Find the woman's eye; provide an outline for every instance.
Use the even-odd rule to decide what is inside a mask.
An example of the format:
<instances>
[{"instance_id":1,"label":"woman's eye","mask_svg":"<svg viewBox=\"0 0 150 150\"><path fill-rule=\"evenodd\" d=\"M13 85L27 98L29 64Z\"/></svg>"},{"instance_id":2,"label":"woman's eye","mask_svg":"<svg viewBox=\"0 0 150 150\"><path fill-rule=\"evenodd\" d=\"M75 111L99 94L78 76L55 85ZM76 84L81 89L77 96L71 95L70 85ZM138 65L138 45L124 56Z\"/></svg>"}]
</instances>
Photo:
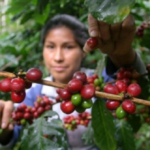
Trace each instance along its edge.
<instances>
[{"instance_id":1,"label":"woman's eye","mask_svg":"<svg viewBox=\"0 0 150 150\"><path fill-rule=\"evenodd\" d=\"M67 49L71 49L75 47L74 46L66 46Z\"/></svg>"},{"instance_id":2,"label":"woman's eye","mask_svg":"<svg viewBox=\"0 0 150 150\"><path fill-rule=\"evenodd\" d=\"M51 45L47 45L46 48L54 49L53 48L55 47Z\"/></svg>"}]
</instances>

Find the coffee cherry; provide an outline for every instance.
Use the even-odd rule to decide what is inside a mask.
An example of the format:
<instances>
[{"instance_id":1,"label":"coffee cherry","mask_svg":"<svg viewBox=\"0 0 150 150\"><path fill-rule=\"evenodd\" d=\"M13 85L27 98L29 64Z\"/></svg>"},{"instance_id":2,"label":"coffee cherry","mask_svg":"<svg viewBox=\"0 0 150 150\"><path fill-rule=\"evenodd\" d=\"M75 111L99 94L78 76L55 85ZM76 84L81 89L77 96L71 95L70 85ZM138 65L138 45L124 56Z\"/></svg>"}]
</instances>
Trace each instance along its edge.
<instances>
[{"instance_id":1,"label":"coffee cherry","mask_svg":"<svg viewBox=\"0 0 150 150\"><path fill-rule=\"evenodd\" d=\"M93 104L93 103L91 99L89 100L84 100L82 103L82 107L86 109L89 108L91 108Z\"/></svg>"},{"instance_id":2,"label":"coffee cherry","mask_svg":"<svg viewBox=\"0 0 150 150\"><path fill-rule=\"evenodd\" d=\"M72 113L75 109L75 107L72 103L71 101L65 101L61 102L61 103L60 107L63 112L67 114L68 114Z\"/></svg>"},{"instance_id":3,"label":"coffee cherry","mask_svg":"<svg viewBox=\"0 0 150 150\"><path fill-rule=\"evenodd\" d=\"M37 110L37 112L39 115L43 113L44 111L44 107L40 106Z\"/></svg>"},{"instance_id":4,"label":"coffee cherry","mask_svg":"<svg viewBox=\"0 0 150 150\"><path fill-rule=\"evenodd\" d=\"M140 88L139 84L135 83L133 83L129 85L127 89L127 91L131 96L136 97L140 95L142 90L141 91L141 86Z\"/></svg>"},{"instance_id":5,"label":"coffee cherry","mask_svg":"<svg viewBox=\"0 0 150 150\"><path fill-rule=\"evenodd\" d=\"M23 119L27 119L27 120L31 118L31 116L29 112L25 112L23 117L25 118Z\"/></svg>"},{"instance_id":6,"label":"coffee cherry","mask_svg":"<svg viewBox=\"0 0 150 150\"><path fill-rule=\"evenodd\" d=\"M35 68L32 68L28 70L26 74L26 78L31 81L37 81L41 80L43 74L42 73L39 69Z\"/></svg>"},{"instance_id":7,"label":"coffee cherry","mask_svg":"<svg viewBox=\"0 0 150 150\"><path fill-rule=\"evenodd\" d=\"M82 98L80 94L78 92L77 94L73 94L71 97L71 100L72 104L76 106L80 104L82 100Z\"/></svg>"},{"instance_id":8,"label":"coffee cherry","mask_svg":"<svg viewBox=\"0 0 150 150\"><path fill-rule=\"evenodd\" d=\"M122 119L126 116L126 112L125 111L122 107L123 106L119 106L116 110L116 116L118 119Z\"/></svg>"},{"instance_id":9,"label":"coffee cherry","mask_svg":"<svg viewBox=\"0 0 150 150\"><path fill-rule=\"evenodd\" d=\"M71 96L71 94L67 88L63 89L61 89L59 93L60 98L64 100L70 100Z\"/></svg>"},{"instance_id":10,"label":"coffee cherry","mask_svg":"<svg viewBox=\"0 0 150 150\"><path fill-rule=\"evenodd\" d=\"M6 79L2 79L0 82L0 91L5 92L10 92L11 90L10 84L11 82L11 78L4 78Z\"/></svg>"},{"instance_id":11,"label":"coffee cherry","mask_svg":"<svg viewBox=\"0 0 150 150\"><path fill-rule=\"evenodd\" d=\"M76 93L80 91L83 85L82 81L78 79L73 79L70 81L69 82L67 87L71 93Z\"/></svg>"},{"instance_id":12,"label":"coffee cherry","mask_svg":"<svg viewBox=\"0 0 150 150\"><path fill-rule=\"evenodd\" d=\"M20 125L25 125L26 123L26 119L21 119L20 123L22 124Z\"/></svg>"},{"instance_id":13,"label":"coffee cherry","mask_svg":"<svg viewBox=\"0 0 150 150\"><path fill-rule=\"evenodd\" d=\"M81 90L80 93L82 97L82 98L87 99L92 99L90 98L94 97L95 93L95 89L93 85L92 85L86 84L88 85L84 85Z\"/></svg>"},{"instance_id":14,"label":"coffee cherry","mask_svg":"<svg viewBox=\"0 0 150 150\"><path fill-rule=\"evenodd\" d=\"M124 72L118 72L117 74L117 78L118 80L122 80L124 77Z\"/></svg>"},{"instance_id":15,"label":"coffee cherry","mask_svg":"<svg viewBox=\"0 0 150 150\"><path fill-rule=\"evenodd\" d=\"M79 72L75 72L73 75L73 78L81 80L83 83L84 85L87 81L87 77L85 73L80 71L77 71Z\"/></svg>"},{"instance_id":16,"label":"coffee cherry","mask_svg":"<svg viewBox=\"0 0 150 150\"><path fill-rule=\"evenodd\" d=\"M123 75L124 73L124 78L130 78L132 75L133 74L129 71L128 70L124 71Z\"/></svg>"},{"instance_id":17,"label":"coffee cherry","mask_svg":"<svg viewBox=\"0 0 150 150\"><path fill-rule=\"evenodd\" d=\"M107 93L114 94L118 95L119 93L118 89L116 88L117 87L111 84L106 84L103 89L103 91Z\"/></svg>"},{"instance_id":18,"label":"coffee cherry","mask_svg":"<svg viewBox=\"0 0 150 150\"><path fill-rule=\"evenodd\" d=\"M127 91L127 87L128 87L126 83L124 81L120 80L118 80L118 82L117 80L115 84L117 88L120 93L123 92L125 93Z\"/></svg>"},{"instance_id":19,"label":"coffee cherry","mask_svg":"<svg viewBox=\"0 0 150 150\"><path fill-rule=\"evenodd\" d=\"M14 91L19 92L20 91L24 91L25 89L25 81L23 79L19 78L15 78L11 80L11 90Z\"/></svg>"},{"instance_id":20,"label":"coffee cherry","mask_svg":"<svg viewBox=\"0 0 150 150\"><path fill-rule=\"evenodd\" d=\"M87 45L91 48L96 48L97 44L98 46L98 42L97 38L93 37L89 38L87 41Z\"/></svg>"},{"instance_id":21,"label":"coffee cherry","mask_svg":"<svg viewBox=\"0 0 150 150\"><path fill-rule=\"evenodd\" d=\"M85 110L85 108L80 105L79 105L75 107L75 110L79 113L83 113Z\"/></svg>"},{"instance_id":22,"label":"coffee cherry","mask_svg":"<svg viewBox=\"0 0 150 150\"><path fill-rule=\"evenodd\" d=\"M101 82L99 79L100 78L96 78L94 81L94 86L97 87L95 86L100 86Z\"/></svg>"},{"instance_id":23,"label":"coffee cherry","mask_svg":"<svg viewBox=\"0 0 150 150\"><path fill-rule=\"evenodd\" d=\"M116 100L107 100L106 104L106 108L109 110L115 110L120 106L120 102Z\"/></svg>"},{"instance_id":24,"label":"coffee cherry","mask_svg":"<svg viewBox=\"0 0 150 150\"><path fill-rule=\"evenodd\" d=\"M124 100L122 103L122 107L127 113L132 114L134 113L136 109L136 105L134 104L135 103L130 100Z\"/></svg>"},{"instance_id":25,"label":"coffee cherry","mask_svg":"<svg viewBox=\"0 0 150 150\"><path fill-rule=\"evenodd\" d=\"M26 94L25 91L16 92L12 91L11 94L11 98L13 102L18 103L22 102L25 98Z\"/></svg>"}]
</instances>

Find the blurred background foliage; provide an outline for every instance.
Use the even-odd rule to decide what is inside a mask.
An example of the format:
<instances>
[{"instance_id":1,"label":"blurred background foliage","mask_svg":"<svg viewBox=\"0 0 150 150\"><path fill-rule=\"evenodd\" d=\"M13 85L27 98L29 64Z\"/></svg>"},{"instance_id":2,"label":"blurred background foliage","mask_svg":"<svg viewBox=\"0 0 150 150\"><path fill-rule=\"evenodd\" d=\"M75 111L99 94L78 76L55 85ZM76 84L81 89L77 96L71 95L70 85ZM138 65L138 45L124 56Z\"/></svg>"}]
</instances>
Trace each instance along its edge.
<instances>
[{"instance_id":1,"label":"blurred background foliage","mask_svg":"<svg viewBox=\"0 0 150 150\"><path fill-rule=\"evenodd\" d=\"M84 5L84 0L24 0L0 0L0 28L1 26L0 35L0 70L7 71L15 73L20 69L27 70L32 67L37 67L43 71L45 77L48 73L44 66L42 55L42 48L40 42L40 36L41 30L43 26L49 18L53 17L54 15L64 13L72 15L78 17L87 27L87 18L88 12ZM135 35L135 39L133 43L133 47L141 56L146 65L150 62L150 26L144 30L144 35L141 37ZM150 0L136 0L134 7L130 13L134 16L137 29L143 22L150 23ZM147 131L148 127L144 124L139 131L136 142L138 150L145 150L150 148L146 145L150 145L150 141L146 139L150 139L150 132ZM97 68L97 62L103 57L100 55L98 49L96 51L88 54L86 59L83 65L92 68ZM9 95L4 94L0 93L1 98L9 99ZM145 139L147 143L145 145Z\"/></svg>"},{"instance_id":2,"label":"blurred background foliage","mask_svg":"<svg viewBox=\"0 0 150 150\"><path fill-rule=\"evenodd\" d=\"M68 0L56 0L58 1L50 0L19 0L0 0L0 25L1 23L0 38L0 66L1 70L16 72L20 69L26 70L32 67L38 67L44 72L44 76L48 74L43 66L42 54L41 56L42 47L40 45L40 34L42 27L48 19L52 17L57 14L66 13L75 16L81 20L87 27L87 18L88 12L84 5L84 0L78 0L74 1ZM137 27L141 25L143 21L144 22L148 21L150 17L150 4L148 0L136 0L136 3L134 7L131 12L135 18L136 23ZM142 56L143 60L148 63L150 55L148 55L150 47L150 43L148 39L147 39L150 33L148 29L142 38L136 37L133 46ZM88 54L87 60L85 61L84 65L92 68L96 68L97 62L101 57L100 55L96 55L98 51L93 52L95 53Z\"/></svg>"}]
</instances>

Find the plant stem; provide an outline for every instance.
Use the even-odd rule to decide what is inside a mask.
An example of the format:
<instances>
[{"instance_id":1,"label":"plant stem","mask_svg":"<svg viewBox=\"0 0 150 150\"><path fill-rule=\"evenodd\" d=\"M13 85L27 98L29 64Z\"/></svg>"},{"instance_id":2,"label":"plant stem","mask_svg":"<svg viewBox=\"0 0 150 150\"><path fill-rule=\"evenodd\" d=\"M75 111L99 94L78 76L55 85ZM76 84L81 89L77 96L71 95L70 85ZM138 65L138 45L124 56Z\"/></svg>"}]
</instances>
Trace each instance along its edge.
<instances>
[{"instance_id":1,"label":"plant stem","mask_svg":"<svg viewBox=\"0 0 150 150\"><path fill-rule=\"evenodd\" d=\"M116 95L103 92L95 91L95 96L97 97L109 99L113 100L117 100L122 101L124 100L124 96ZM37 81L33 83L43 84L42 85L52 86L58 88L64 88L68 85L64 84L58 83L50 81L44 80L39 80L41 81ZM134 97L130 97L132 98L128 98L130 99L134 102L136 103L145 105L150 106L150 101L136 98ZM0 76L4 77L8 77L12 78L16 77L16 75L12 73L8 72L0 71ZM143 75L145 75L144 73ZM30 82L32 82L31 80Z\"/></svg>"}]
</instances>

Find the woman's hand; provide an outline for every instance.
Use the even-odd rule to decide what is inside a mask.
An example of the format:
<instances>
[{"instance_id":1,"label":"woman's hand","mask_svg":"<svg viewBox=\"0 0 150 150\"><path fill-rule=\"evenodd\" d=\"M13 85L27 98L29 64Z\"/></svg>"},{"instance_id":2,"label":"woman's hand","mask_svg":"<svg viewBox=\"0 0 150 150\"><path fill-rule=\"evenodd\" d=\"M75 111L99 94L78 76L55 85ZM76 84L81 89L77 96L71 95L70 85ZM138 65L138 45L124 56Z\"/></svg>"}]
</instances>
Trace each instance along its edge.
<instances>
[{"instance_id":1,"label":"woman's hand","mask_svg":"<svg viewBox=\"0 0 150 150\"><path fill-rule=\"evenodd\" d=\"M3 144L7 144L11 138L12 132L14 125L13 127L13 123L10 122L12 112L14 107L12 102L10 101L6 101L0 100L0 121L1 129L3 130L1 134L0 132L0 143Z\"/></svg>"},{"instance_id":2,"label":"woman's hand","mask_svg":"<svg viewBox=\"0 0 150 150\"><path fill-rule=\"evenodd\" d=\"M91 37L96 37L98 40L98 44L96 48L99 48L101 52L107 54L116 66L118 67L131 64L134 62L135 58L136 55L134 50L132 48L132 43L134 38L135 32L135 25L133 17L130 14L123 22L112 25L106 23L101 21L96 20L91 14L88 17L88 19L89 33ZM84 47L84 50L87 51L91 51L95 49L89 47L87 43L86 43Z\"/></svg>"}]
</instances>

